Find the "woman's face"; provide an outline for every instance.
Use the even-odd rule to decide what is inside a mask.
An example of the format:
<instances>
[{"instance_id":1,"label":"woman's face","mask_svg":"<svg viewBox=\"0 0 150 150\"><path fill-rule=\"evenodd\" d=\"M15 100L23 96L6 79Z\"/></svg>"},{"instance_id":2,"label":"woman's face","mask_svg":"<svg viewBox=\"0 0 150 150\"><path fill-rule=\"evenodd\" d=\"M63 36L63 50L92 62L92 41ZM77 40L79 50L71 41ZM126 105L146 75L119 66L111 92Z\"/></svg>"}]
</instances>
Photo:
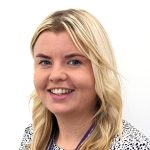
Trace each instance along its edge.
<instances>
[{"instance_id":1,"label":"woman's face","mask_svg":"<svg viewBox=\"0 0 150 150\"><path fill-rule=\"evenodd\" d=\"M34 80L35 88L39 97L43 103L52 113L57 114L62 114L60 115L66 114L77 113L81 114L91 115L95 112L96 100L95 84L94 77L90 61L79 51L71 39L68 33L66 32L54 33L49 31L45 31L40 35L35 44L34 49L34 76Z\"/></svg>"}]
</instances>

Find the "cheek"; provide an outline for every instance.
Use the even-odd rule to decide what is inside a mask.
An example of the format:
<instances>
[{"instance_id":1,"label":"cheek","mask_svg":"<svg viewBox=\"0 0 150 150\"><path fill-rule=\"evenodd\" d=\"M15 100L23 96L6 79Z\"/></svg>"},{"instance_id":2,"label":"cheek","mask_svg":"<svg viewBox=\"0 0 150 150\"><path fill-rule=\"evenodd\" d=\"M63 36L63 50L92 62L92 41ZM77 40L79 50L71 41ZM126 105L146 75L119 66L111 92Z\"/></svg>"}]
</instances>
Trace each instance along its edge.
<instances>
[{"instance_id":1,"label":"cheek","mask_svg":"<svg viewBox=\"0 0 150 150\"><path fill-rule=\"evenodd\" d=\"M38 72L40 71L35 70L34 75L34 85L36 90L42 89L45 88L45 87L47 83L47 77L44 73Z\"/></svg>"},{"instance_id":2,"label":"cheek","mask_svg":"<svg viewBox=\"0 0 150 150\"><path fill-rule=\"evenodd\" d=\"M34 74L34 83L35 89L39 89L38 88L40 84L40 80L39 76L35 71Z\"/></svg>"},{"instance_id":3,"label":"cheek","mask_svg":"<svg viewBox=\"0 0 150 150\"><path fill-rule=\"evenodd\" d=\"M83 88L88 90L91 89L95 89L95 82L93 74L90 72L81 72L79 73L77 74L79 75L74 76L74 80L77 87L78 86L79 88Z\"/></svg>"}]
</instances>

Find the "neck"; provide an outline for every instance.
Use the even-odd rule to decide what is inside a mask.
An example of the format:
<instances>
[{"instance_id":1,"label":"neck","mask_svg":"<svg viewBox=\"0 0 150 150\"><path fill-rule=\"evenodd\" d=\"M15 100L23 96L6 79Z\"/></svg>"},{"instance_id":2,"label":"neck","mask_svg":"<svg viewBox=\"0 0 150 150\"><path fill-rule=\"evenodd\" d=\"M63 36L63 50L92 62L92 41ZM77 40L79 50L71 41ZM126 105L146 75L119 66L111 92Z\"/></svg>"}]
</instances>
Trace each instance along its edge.
<instances>
[{"instance_id":1,"label":"neck","mask_svg":"<svg viewBox=\"0 0 150 150\"><path fill-rule=\"evenodd\" d=\"M60 147L64 148L65 149L75 149L76 147L79 143L82 138L93 123L92 120L92 116L80 114L80 117L72 116L62 116L58 115L56 116L58 124L59 130L58 134L56 138L56 144Z\"/></svg>"}]
</instances>

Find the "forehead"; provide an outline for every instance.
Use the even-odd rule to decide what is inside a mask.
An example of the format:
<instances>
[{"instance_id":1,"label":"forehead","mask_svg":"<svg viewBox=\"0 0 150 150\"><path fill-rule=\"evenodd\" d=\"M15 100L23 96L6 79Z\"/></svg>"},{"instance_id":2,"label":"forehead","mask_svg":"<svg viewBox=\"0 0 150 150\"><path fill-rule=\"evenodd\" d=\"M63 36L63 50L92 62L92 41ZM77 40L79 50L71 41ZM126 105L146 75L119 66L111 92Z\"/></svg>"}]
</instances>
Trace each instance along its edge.
<instances>
[{"instance_id":1,"label":"forehead","mask_svg":"<svg viewBox=\"0 0 150 150\"><path fill-rule=\"evenodd\" d=\"M69 34L65 31L57 33L49 31L44 31L44 32L40 34L34 46L33 53L34 51L34 54L40 53L41 52L46 53L50 52L48 53L63 53L67 52L65 53L72 52L77 52L81 54L83 52L80 52L72 40Z\"/></svg>"}]
</instances>

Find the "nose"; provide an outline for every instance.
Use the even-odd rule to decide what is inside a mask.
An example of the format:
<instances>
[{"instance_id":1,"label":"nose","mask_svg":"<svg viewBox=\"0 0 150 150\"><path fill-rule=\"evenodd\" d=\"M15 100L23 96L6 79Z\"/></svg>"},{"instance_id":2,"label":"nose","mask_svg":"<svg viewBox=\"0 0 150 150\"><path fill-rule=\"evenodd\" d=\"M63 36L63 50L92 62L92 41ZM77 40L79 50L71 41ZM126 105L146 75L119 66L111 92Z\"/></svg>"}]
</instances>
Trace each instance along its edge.
<instances>
[{"instance_id":1,"label":"nose","mask_svg":"<svg viewBox=\"0 0 150 150\"><path fill-rule=\"evenodd\" d=\"M50 70L49 79L49 81L53 82L57 82L64 81L68 78L67 77L66 69L64 68L60 65L53 65Z\"/></svg>"}]
</instances>

